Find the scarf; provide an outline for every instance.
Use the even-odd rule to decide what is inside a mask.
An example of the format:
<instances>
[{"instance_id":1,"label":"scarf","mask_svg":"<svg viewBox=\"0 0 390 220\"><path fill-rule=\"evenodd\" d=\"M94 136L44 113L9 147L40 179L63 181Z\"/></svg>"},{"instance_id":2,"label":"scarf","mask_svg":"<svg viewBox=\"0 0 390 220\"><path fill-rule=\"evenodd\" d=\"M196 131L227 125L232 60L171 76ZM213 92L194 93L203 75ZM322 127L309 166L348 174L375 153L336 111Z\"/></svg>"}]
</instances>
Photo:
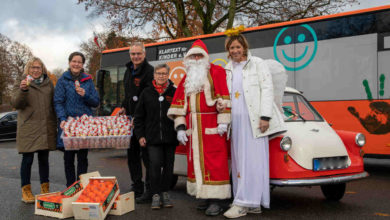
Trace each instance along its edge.
<instances>
[{"instance_id":1,"label":"scarf","mask_svg":"<svg viewBox=\"0 0 390 220\"><path fill-rule=\"evenodd\" d=\"M157 85L154 79L152 82L154 87L159 94L161 95L166 89L168 85L168 81L163 85Z\"/></svg>"},{"instance_id":2,"label":"scarf","mask_svg":"<svg viewBox=\"0 0 390 220\"><path fill-rule=\"evenodd\" d=\"M38 79L34 79L33 81L36 85L40 85L43 81L44 79L44 75L42 74Z\"/></svg>"},{"instance_id":3,"label":"scarf","mask_svg":"<svg viewBox=\"0 0 390 220\"><path fill-rule=\"evenodd\" d=\"M82 74L83 70L79 72L81 73L77 75L74 75L69 69L69 71L71 74L72 80L74 81L78 80L79 82L82 78Z\"/></svg>"}]
</instances>

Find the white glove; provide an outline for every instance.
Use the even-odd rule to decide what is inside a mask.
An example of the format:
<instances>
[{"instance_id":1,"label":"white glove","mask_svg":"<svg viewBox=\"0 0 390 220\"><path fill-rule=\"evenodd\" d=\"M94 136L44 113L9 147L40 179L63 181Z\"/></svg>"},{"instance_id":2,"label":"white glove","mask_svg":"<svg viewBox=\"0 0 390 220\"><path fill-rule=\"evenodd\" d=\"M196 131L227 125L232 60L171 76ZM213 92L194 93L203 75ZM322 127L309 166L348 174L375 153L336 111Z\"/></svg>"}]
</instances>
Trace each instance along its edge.
<instances>
[{"instance_id":1,"label":"white glove","mask_svg":"<svg viewBox=\"0 0 390 220\"><path fill-rule=\"evenodd\" d=\"M223 124L218 124L218 126L217 131L220 136L222 136L226 131L227 133L228 124L222 123Z\"/></svg>"},{"instance_id":2,"label":"white glove","mask_svg":"<svg viewBox=\"0 0 390 220\"><path fill-rule=\"evenodd\" d=\"M185 130L179 130L177 133L177 139L181 144L185 145L188 140Z\"/></svg>"}]
</instances>

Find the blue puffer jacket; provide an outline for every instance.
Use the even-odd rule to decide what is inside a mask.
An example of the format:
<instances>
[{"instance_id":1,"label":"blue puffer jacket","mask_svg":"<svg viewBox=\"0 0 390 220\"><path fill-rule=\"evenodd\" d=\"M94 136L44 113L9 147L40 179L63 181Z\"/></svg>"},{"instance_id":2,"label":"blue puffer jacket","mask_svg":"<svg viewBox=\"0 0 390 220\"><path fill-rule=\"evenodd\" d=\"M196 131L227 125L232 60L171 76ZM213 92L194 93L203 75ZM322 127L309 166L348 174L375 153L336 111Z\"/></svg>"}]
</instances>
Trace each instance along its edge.
<instances>
[{"instance_id":1,"label":"blue puffer jacket","mask_svg":"<svg viewBox=\"0 0 390 220\"><path fill-rule=\"evenodd\" d=\"M91 107L97 107L99 104L99 97L92 80L92 78L89 74L82 73L82 77L80 81L80 85L85 91L84 97L80 96L75 89L75 83L72 79L71 71L65 71L58 81L55 88L54 95L54 105L57 116L59 121L58 126L61 121L65 121L69 116L75 117L76 116L82 116L83 114L92 115L92 111ZM61 140L60 136L63 130L59 127L58 128L57 148L63 148L64 146L62 139Z\"/></svg>"}]
</instances>

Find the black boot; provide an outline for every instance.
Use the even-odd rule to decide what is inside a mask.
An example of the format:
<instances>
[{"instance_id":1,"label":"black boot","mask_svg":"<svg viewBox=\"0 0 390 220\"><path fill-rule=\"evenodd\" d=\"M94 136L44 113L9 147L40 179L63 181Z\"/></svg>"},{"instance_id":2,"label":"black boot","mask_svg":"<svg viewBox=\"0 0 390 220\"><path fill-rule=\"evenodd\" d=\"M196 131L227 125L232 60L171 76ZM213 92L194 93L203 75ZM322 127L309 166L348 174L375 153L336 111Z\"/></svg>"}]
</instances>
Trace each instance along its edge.
<instances>
[{"instance_id":1,"label":"black boot","mask_svg":"<svg viewBox=\"0 0 390 220\"><path fill-rule=\"evenodd\" d=\"M197 210L203 211L207 209L210 203L209 200L205 199L207 200L200 200L199 204L198 202Z\"/></svg>"},{"instance_id":2,"label":"black boot","mask_svg":"<svg viewBox=\"0 0 390 220\"><path fill-rule=\"evenodd\" d=\"M211 216L216 216L222 213L223 209L222 208L218 203L212 202L208 207L205 212L206 215Z\"/></svg>"},{"instance_id":3,"label":"black boot","mask_svg":"<svg viewBox=\"0 0 390 220\"><path fill-rule=\"evenodd\" d=\"M143 194L141 194L143 195L137 198L136 199L136 203L139 204L143 204L152 202L152 193L151 195L150 191L147 191Z\"/></svg>"},{"instance_id":4,"label":"black boot","mask_svg":"<svg viewBox=\"0 0 390 220\"><path fill-rule=\"evenodd\" d=\"M141 183L133 184L132 183L131 190L129 191L134 191L135 198L138 198L142 196L144 192L144 186L143 182L139 182Z\"/></svg>"}]
</instances>

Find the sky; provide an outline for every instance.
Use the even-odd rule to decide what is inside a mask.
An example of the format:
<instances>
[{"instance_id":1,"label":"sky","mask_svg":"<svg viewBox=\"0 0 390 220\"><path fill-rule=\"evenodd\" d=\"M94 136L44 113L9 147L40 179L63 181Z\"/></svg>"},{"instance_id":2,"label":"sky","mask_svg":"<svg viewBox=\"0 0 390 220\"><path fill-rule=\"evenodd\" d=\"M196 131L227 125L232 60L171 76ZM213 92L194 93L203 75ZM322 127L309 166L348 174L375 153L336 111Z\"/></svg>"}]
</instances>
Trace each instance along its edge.
<instances>
[{"instance_id":1,"label":"sky","mask_svg":"<svg viewBox=\"0 0 390 220\"><path fill-rule=\"evenodd\" d=\"M78 5L76 0L1 0L0 17L0 33L7 36L11 39L27 45L32 51L34 55L41 58L49 70L57 68L66 69L68 65L67 58L70 53L79 50L79 45L83 42L93 37L93 31L100 32L104 30L108 26L108 22L102 17L94 17L88 16L89 12L84 11L84 5ZM349 7L343 10L348 11L361 9L385 5L390 5L390 0L359 0L361 4Z\"/></svg>"}]
</instances>

